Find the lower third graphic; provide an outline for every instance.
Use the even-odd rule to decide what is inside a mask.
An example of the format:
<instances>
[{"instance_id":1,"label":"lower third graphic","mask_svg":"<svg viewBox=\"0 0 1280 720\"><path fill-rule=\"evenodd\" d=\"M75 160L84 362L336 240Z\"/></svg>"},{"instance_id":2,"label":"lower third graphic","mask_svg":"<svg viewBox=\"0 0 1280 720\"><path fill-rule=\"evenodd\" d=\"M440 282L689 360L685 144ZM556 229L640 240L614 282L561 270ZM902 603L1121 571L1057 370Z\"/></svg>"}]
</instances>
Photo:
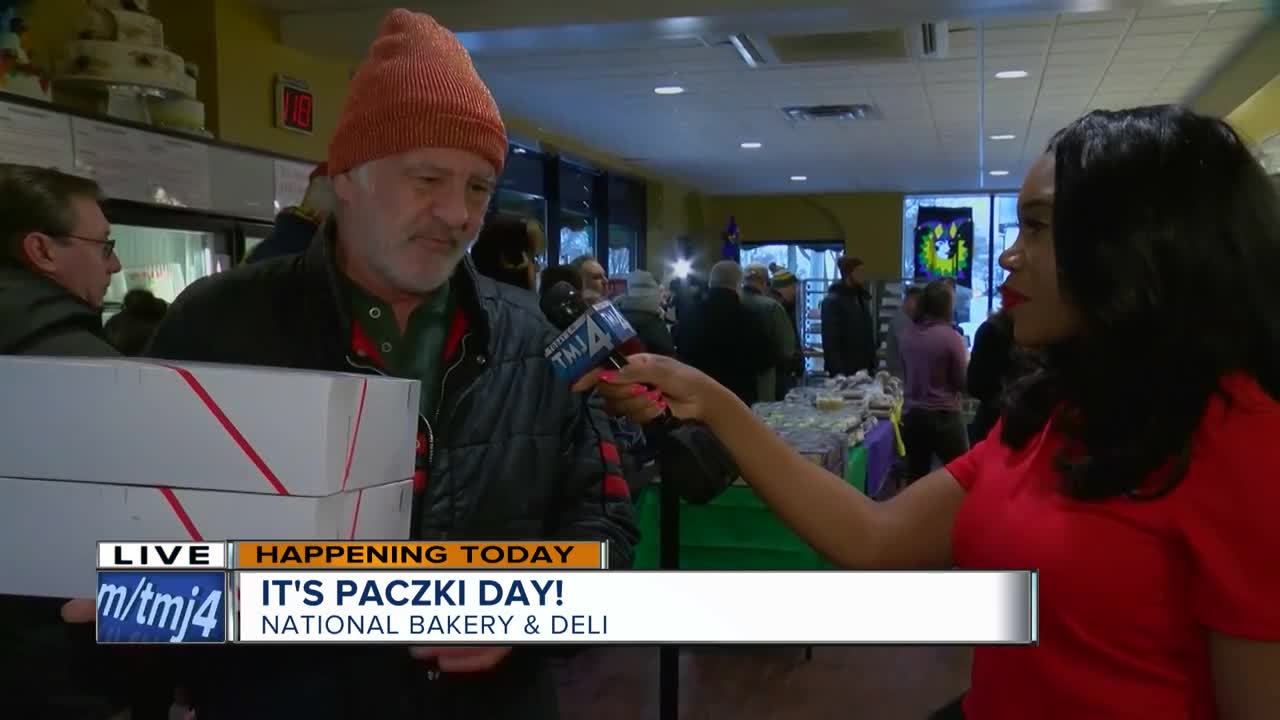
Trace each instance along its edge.
<instances>
[{"instance_id":1,"label":"lower third graphic","mask_svg":"<svg viewBox=\"0 0 1280 720\"><path fill-rule=\"evenodd\" d=\"M97 575L97 641L102 643L223 643L226 639L226 611L225 607L226 577L225 572L193 571L136 572L99 571Z\"/></svg>"}]
</instances>

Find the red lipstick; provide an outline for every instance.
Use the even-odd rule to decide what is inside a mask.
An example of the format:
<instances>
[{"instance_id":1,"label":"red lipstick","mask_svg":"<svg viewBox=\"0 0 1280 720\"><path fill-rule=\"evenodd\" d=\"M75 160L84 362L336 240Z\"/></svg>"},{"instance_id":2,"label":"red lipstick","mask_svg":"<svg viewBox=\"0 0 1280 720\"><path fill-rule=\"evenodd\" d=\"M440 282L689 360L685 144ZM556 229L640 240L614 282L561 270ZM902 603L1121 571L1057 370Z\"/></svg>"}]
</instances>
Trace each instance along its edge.
<instances>
[{"instance_id":1,"label":"red lipstick","mask_svg":"<svg viewBox=\"0 0 1280 720\"><path fill-rule=\"evenodd\" d=\"M1029 301L1028 297L1017 291L1015 291L1006 284L1001 286L1000 291L1003 308L1010 309Z\"/></svg>"}]
</instances>

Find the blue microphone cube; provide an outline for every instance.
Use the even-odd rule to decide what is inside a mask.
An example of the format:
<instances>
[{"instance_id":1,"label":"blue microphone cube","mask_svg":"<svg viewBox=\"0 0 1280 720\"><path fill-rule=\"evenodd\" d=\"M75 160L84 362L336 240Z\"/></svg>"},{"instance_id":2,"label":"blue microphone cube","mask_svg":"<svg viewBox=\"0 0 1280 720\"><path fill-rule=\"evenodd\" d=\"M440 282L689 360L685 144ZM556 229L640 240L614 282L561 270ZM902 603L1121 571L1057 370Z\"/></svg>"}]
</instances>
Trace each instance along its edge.
<instances>
[{"instance_id":1,"label":"blue microphone cube","mask_svg":"<svg viewBox=\"0 0 1280 720\"><path fill-rule=\"evenodd\" d=\"M610 303L605 301L597 304L577 319L547 347L545 354L557 377L571 383L575 382L593 369L600 366L608 356L637 335L620 311Z\"/></svg>"}]
</instances>

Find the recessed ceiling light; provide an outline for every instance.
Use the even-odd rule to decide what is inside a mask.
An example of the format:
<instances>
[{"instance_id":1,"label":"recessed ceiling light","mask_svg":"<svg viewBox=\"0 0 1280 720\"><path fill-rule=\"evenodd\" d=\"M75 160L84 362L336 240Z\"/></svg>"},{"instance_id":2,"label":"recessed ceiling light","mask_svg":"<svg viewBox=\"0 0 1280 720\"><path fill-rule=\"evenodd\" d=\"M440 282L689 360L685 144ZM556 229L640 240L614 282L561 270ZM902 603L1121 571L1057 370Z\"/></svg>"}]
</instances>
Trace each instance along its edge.
<instances>
[{"instance_id":1,"label":"recessed ceiling light","mask_svg":"<svg viewBox=\"0 0 1280 720\"><path fill-rule=\"evenodd\" d=\"M680 86L659 86L654 88L655 94L662 95L676 95L684 93L685 89Z\"/></svg>"},{"instance_id":2,"label":"recessed ceiling light","mask_svg":"<svg viewBox=\"0 0 1280 720\"><path fill-rule=\"evenodd\" d=\"M1010 71L1001 71L996 73L995 76L998 79L1018 79L1027 77L1028 73L1022 70L1012 70Z\"/></svg>"},{"instance_id":3,"label":"recessed ceiling light","mask_svg":"<svg viewBox=\"0 0 1280 720\"><path fill-rule=\"evenodd\" d=\"M1012 140L1016 138L1016 135L1012 134L997 134L989 136L989 139L993 141L1001 141Z\"/></svg>"},{"instance_id":4,"label":"recessed ceiling light","mask_svg":"<svg viewBox=\"0 0 1280 720\"><path fill-rule=\"evenodd\" d=\"M799 182L807 181L807 176L801 175L794 175L790 177L790 181Z\"/></svg>"},{"instance_id":5,"label":"recessed ceiling light","mask_svg":"<svg viewBox=\"0 0 1280 720\"><path fill-rule=\"evenodd\" d=\"M744 142L739 145L743 149L758 149L762 148L762 143L758 142Z\"/></svg>"},{"instance_id":6,"label":"recessed ceiling light","mask_svg":"<svg viewBox=\"0 0 1280 720\"><path fill-rule=\"evenodd\" d=\"M1006 176L1010 174L1008 170L993 170L989 171L989 175L994 176Z\"/></svg>"}]
</instances>

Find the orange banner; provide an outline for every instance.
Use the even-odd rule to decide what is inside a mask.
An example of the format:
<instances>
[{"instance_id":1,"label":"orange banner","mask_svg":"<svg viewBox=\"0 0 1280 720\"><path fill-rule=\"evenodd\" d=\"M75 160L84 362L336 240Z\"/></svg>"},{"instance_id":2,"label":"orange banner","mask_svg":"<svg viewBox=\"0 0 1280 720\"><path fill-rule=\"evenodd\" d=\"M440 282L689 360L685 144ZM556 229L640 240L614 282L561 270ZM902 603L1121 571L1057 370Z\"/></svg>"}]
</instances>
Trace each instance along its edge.
<instances>
[{"instance_id":1,"label":"orange banner","mask_svg":"<svg viewBox=\"0 0 1280 720\"><path fill-rule=\"evenodd\" d=\"M399 568L427 569L431 568L540 569L601 569L607 556L604 542L394 542L342 541L320 542L234 542L235 567L243 569L298 568L368 569Z\"/></svg>"}]
</instances>

